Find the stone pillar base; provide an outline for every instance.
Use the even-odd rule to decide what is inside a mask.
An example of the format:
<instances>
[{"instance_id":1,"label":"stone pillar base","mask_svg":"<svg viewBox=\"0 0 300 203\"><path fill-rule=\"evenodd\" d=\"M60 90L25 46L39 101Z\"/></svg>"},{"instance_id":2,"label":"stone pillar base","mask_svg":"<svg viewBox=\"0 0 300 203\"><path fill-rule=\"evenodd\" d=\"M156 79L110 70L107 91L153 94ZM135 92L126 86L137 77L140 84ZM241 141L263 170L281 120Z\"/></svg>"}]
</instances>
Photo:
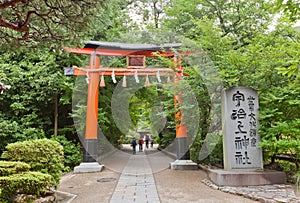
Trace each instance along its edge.
<instances>
[{"instance_id":1,"label":"stone pillar base","mask_svg":"<svg viewBox=\"0 0 300 203\"><path fill-rule=\"evenodd\" d=\"M198 164L193 162L194 161L188 160L177 160L174 162L170 162L170 168L173 170L198 170Z\"/></svg>"},{"instance_id":2,"label":"stone pillar base","mask_svg":"<svg viewBox=\"0 0 300 203\"><path fill-rule=\"evenodd\" d=\"M286 175L284 172L278 171L266 171L268 170L262 171L245 171L241 170L233 171L219 170L215 170L209 169L208 172L208 177L211 181L219 186L251 186L260 185L281 184L285 184L286 182Z\"/></svg>"},{"instance_id":3,"label":"stone pillar base","mask_svg":"<svg viewBox=\"0 0 300 203\"><path fill-rule=\"evenodd\" d=\"M101 165L97 162L90 162L86 163L84 162L82 163L78 166L74 167L74 173L84 173L97 172L101 172L104 166L105 165Z\"/></svg>"},{"instance_id":4,"label":"stone pillar base","mask_svg":"<svg viewBox=\"0 0 300 203\"><path fill-rule=\"evenodd\" d=\"M96 162L98 146L98 139L84 139L84 143L83 158L83 162Z\"/></svg>"},{"instance_id":5,"label":"stone pillar base","mask_svg":"<svg viewBox=\"0 0 300 203\"><path fill-rule=\"evenodd\" d=\"M187 140L188 142L187 137L178 137L180 138L175 138L176 149L177 159L180 160L189 160L190 158L188 146L187 142Z\"/></svg>"}]
</instances>

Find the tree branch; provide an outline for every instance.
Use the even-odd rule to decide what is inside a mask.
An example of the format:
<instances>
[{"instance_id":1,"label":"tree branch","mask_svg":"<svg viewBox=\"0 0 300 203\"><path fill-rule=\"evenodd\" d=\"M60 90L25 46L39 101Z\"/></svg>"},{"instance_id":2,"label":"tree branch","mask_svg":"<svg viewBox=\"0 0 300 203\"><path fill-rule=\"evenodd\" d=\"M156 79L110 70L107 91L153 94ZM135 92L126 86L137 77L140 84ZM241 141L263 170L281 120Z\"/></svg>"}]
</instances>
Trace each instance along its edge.
<instances>
[{"instance_id":1,"label":"tree branch","mask_svg":"<svg viewBox=\"0 0 300 203\"><path fill-rule=\"evenodd\" d=\"M98 2L83 0L71 0L64 3L58 0L41 0L37 1L29 0L2 0L0 3L0 29L0 40L13 44L24 41L24 44L32 42L33 40L38 41L52 40L57 41L62 39L66 39L66 33L64 30L66 29L75 34L72 35L78 37L79 33L77 31L81 29L81 27L87 27L87 25L83 25L87 19L91 19L94 15L95 10L98 6ZM82 16L82 18L78 18L77 16ZM99 1L103 3L103 0Z\"/></svg>"},{"instance_id":2,"label":"tree branch","mask_svg":"<svg viewBox=\"0 0 300 203\"><path fill-rule=\"evenodd\" d=\"M210 1L208 0L204 0L215 9L217 16L220 22L220 25L225 34L223 35L226 36L229 32L227 28L226 28L224 20L222 14L220 7L215 5Z\"/></svg>"},{"instance_id":3,"label":"tree branch","mask_svg":"<svg viewBox=\"0 0 300 203\"><path fill-rule=\"evenodd\" d=\"M0 25L2 25L4 27L20 32L23 31L21 27L20 28L19 24L8 22L2 18L1 14L0 16Z\"/></svg>"},{"instance_id":4,"label":"tree branch","mask_svg":"<svg viewBox=\"0 0 300 203\"><path fill-rule=\"evenodd\" d=\"M27 14L25 21L21 23L20 21L18 24L10 22L5 21L0 14L0 25L2 25L4 27L14 30L18 32L25 32L23 36L22 35L21 40L26 40L28 38L29 34L29 29L28 25L30 21L32 15L34 14L42 18L44 17L42 16L48 16L44 14L39 14L38 12L34 11L29 11Z\"/></svg>"}]
</instances>

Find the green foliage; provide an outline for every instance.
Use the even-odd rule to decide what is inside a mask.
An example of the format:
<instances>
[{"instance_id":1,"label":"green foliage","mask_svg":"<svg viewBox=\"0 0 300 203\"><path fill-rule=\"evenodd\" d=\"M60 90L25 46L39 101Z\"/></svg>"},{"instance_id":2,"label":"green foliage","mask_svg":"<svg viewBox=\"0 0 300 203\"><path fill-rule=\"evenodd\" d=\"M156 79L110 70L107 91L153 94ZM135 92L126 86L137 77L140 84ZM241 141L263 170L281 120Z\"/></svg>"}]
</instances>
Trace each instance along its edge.
<instances>
[{"instance_id":1,"label":"green foliage","mask_svg":"<svg viewBox=\"0 0 300 203\"><path fill-rule=\"evenodd\" d=\"M237 2L205 1L200 0L187 2L182 0L176 0L165 9L168 17L165 21L164 26L195 41L211 60L217 70L225 88L235 86L250 86L259 91L260 111L260 127L259 131L262 138L261 145L265 153L264 159L268 162L276 156L290 157L290 161L299 165L299 108L300 95L299 86L299 51L300 40L299 29L294 29L291 24L283 18L271 29L267 28L270 24L274 6L265 1L241 1ZM280 1L276 4L282 4L282 10L290 10L294 19L298 19L298 4L294 1ZM191 156L196 157L196 152L203 143L203 139L196 138L193 149L191 147ZM216 156L222 155L220 144L215 147ZM215 162L213 153L204 161ZM190 79L194 82L200 80ZM214 122L214 116L210 122ZM284 167L287 171L289 167Z\"/></svg>"},{"instance_id":2,"label":"green foliage","mask_svg":"<svg viewBox=\"0 0 300 203\"><path fill-rule=\"evenodd\" d=\"M279 167L281 168L286 172L294 171L296 168L295 163L293 163L289 161L286 161L282 160L280 161L279 162Z\"/></svg>"},{"instance_id":3,"label":"green foliage","mask_svg":"<svg viewBox=\"0 0 300 203\"><path fill-rule=\"evenodd\" d=\"M174 107L174 88L169 84L163 84L162 87L151 90L152 91L157 91L157 93L148 95L149 96L147 101L151 103L151 112L149 112L151 124L151 131L154 137L158 137L157 140L160 147L165 148L169 146L174 140L176 136L176 121L174 116L177 110ZM164 118L166 122L164 125ZM159 131L160 135L158 136Z\"/></svg>"},{"instance_id":4,"label":"green foliage","mask_svg":"<svg viewBox=\"0 0 300 203\"><path fill-rule=\"evenodd\" d=\"M266 30L268 25L272 19L270 14L272 13L271 4L263 0L255 0L251 1L243 0L237 2L233 1L215 0L211 1L199 0L194 1L178 0L174 0L170 6L166 8L166 13L169 18L165 18L165 26L173 30L174 32L179 33L189 38L194 39L204 34L200 28L194 25L198 23L197 22L207 18L214 22L222 30L222 37L227 36L232 36L234 39L234 43L239 45L247 44L247 40L252 39L258 31Z\"/></svg>"},{"instance_id":5,"label":"green foliage","mask_svg":"<svg viewBox=\"0 0 300 203\"><path fill-rule=\"evenodd\" d=\"M3 202L12 202L12 200L18 193L25 194L30 194L39 196L45 193L48 187L49 188L51 184L51 177L50 175L39 172L22 172L24 173L20 173L7 176L0 177L0 201Z\"/></svg>"},{"instance_id":6,"label":"green foliage","mask_svg":"<svg viewBox=\"0 0 300 203\"><path fill-rule=\"evenodd\" d=\"M206 85L203 78L201 76L198 71L195 67L185 67L185 71L190 75L184 79L186 79L191 90L196 98L198 106L192 106L189 111L195 112L197 108L199 115L197 115L188 112L190 116L188 117L186 121L188 129L188 135L194 137L194 141L190 147L190 156L193 161L198 161L200 151L202 144L205 139L210 127L211 111L212 105L210 96ZM199 123L195 123L196 116L199 116ZM199 125L199 129L195 133L195 125ZM188 94L187 97L191 97ZM183 99L185 99L184 97L183 95ZM187 111L187 109L183 110ZM190 126L188 125L193 124ZM205 79L208 80L208 78Z\"/></svg>"},{"instance_id":7,"label":"green foliage","mask_svg":"<svg viewBox=\"0 0 300 203\"><path fill-rule=\"evenodd\" d=\"M297 170L299 170L300 158L300 130L300 116L299 112L300 106L299 100L300 88L297 82L298 79L294 77L290 77L285 74L281 76L285 82L277 87L272 88L265 93L261 95L261 101L260 120L261 126L259 130L262 137L261 145L265 153L266 162L274 163L278 159L284 157L296 165ZM284 169L288 169L285 166Z\"/></svg>"},{"instance_id":8,"label":"green foliage","mask_svg":"<svg viewBox=\"0 0 300 203\"><path fill-rule=\"evenodd\" d=\"M111 79L112 78L107 78L105 82L106 82L106 87L101 89L100 91L99 98L99 125L101 129L102 132L106 138L112 145L117 146L119 137L123 134L116 125L112 114L111 103L114 90L115 86Z\"/></svg>"},{"instance_id":9,"label":"green foliage","mask_svg":"<svg viewBox=\"0 0 300 203\"><path fill-rule=\"evenodd\" d=\"M212 136L207 136L206 140L204 140L208 142L205 143L204 141L203 144L200 153L197 154L201 155L195 160L201 160L202 163L213 165L218 167L222 167L223 163L223 143L221 138L220 140L220 135L217 134Z\"/></svg>"},{"instance_id":10,"label":"green foliage","mask_svg":"<svg viewBox=\"0 0 300 203\"><path fill-rule=\"evenodd\" d=\"M92 24L95 28L94 33L94 37L93 35L92 40L105 41L118 41L121 34L126 32L131 26L128 25L132 22L128 15L126 5L127 7L127 2L126 2L122 0L111 0L109 1L105 1L101 2L101 10L100 12L96 12L96 16L95 23Z\"/></svg>"},{"instance_id":11,"label":"green foliage","mask_svg":"<svg viewBox=\"0 0 300 203\"><path fill-rule=\"evenodd\" d=\"M166 131L163 131L162 135L163 135L162 139L158 140L160 141L158 142L160 147L165 148L169 146L174 140L176 136L175 130L171 131L170 131L164 130Z\"/></svg>"},{"instance_id":12,"label":"green foliage","mask_svg":"<svg viewBox=\"0 0 300 203\"><path fill-rule=\"evenodd\" d=\"M11 52L1 52L0 69L0 81L11 86L11 90L0 96L0 142L0 154L2 153L6 145L13 142L43 138L49 138L53 136L55 99L59 101L58 108L59 112L58 119L58 135L64 135L69 140L73 141L78 139L72 119L69 115L72 110L73 82L76 77L67 77L63 75L63 68L75 65L82 67L86 59L85 56L67 53L62 51L60 45L66 46L75 43L76 46L84 40L110 40L119 36L119 34L127 29L123 21L127 17L123 9L127 8L125 2L118 0L113 1L93 2L83 1L70 3L71 6L63 5L63 11L67 15L71 15L81 13L81 18L71 18L76 20L74 21L66 17L56 16L63 24L54 27L44 27L40 30L42 35L45 28L56 31L57 36L66 32L66 26L75 30L79 28L77 23L84 21L84 26L80 25L80 32L70 32L73 34L58 40L56 44L52 44L44 38L41 43L38 38L27 43L30 45L34 45L36 49L18 49ZM101 95L99 114L101 125L108 139L115 144L120 133L111 118L109 114L105 116L106 112L110 113L110 101L106 95L112 91L114 86L105 91L105 96ZM73 155L66 159L66 167L70 167L77 162L80 150L76 150L70 145L66 143L68 151L77 151ZM9 10L13 13L15 10L6 9L3 17L10 17L16 15L9 15ZM80 4L84 5L79 9L71 10L72 7ZM41 21L32 21L34 26L39 27ZM36 4L31 2L25 10ZM46 8L45 4L41 3L40 8ZM84 9L87 5L96 5L89 8ZM7 42L11 41L11 38L7 38ZM101 105L106 108L102 111ZM77 38L81 35L81 39Z\"/></svg>"},{"instance_id":13,"label":"green foliage","mask_svg":"<svg viewBox=\"0 0 300 203\"><path fill-rule=\"evenodd\" d=\"M276 155L283 155L287 156L298 166L299 166L300 160L300 135L299 131L300 127L300 119L295 119L297 120L279 122L273 123L271 127L266 128L264 127L260 130L266 130L263 132L265 135L260 144L263 148L267 154L268 156L273 157Z\"/></svg>"},{"instance_id":14,"label":"green foliage","mask_svg":"<svg viewBox=\"0 0 300 203\"><path fill-rule=\"evenodd\" d=\"M1 154L4 150L6 145L10 143L16 142L18 138L17 139L16 132L18 132L19 126L17 122L13 122L9 120L5 120L0 117L0 136L2 141L0 143L0 152Z\"/></svg>"},{"instance_id":15,"label":"green foliage","mask_svg":"<svg viewBox=\"0 0 300 203\"><path fill-rule=\"evenodd\" d=\"M78 142L77 144L72 141L68 140L65 136L55 136L50 139L58 142L63 146L64 162L64 167L63 171L69 171L73 169L73 167L77 166L82 160L82 150L80 145Z\"/></svg>"},{"instance_id":16,"label":"green foliage","mask_svg":"<svg viewBox=\"0 0 300 203\"><path fill-rule=\"evenodd\" d=\"M19 161L24 162L30 165L31 171L35 171L40 172L51 175L51 186L57 186L61 177L63 168L63 148L58 142L46 139L39 139L41 140L28 141L13 143L6 146L6 151L2 154L1 158L10 161Z\"/></svg>"},{"instance_id":17,"label":"green foliage","mask_svg":"<svg viewBox=\"0 0 300 203\"><path fill-rule=\"evenodd\" d=\"M142 88L136 92L135 93L131 98L129 107L131 119L136 127L138 128L145 129L151 129L156 130L159 128L156 128L155 123L151 122L152 121L153 121L156 114L152 114L155 108L155 106L159 104L159 100L158 96L157 89L156 87L150 87L148 88ZM156 117L157 118L159 122L161 120L160 119ZM142 83L144 82L144 78L141 82Z\"/></svg>"},{"instance_id":18,"label":"green foliage","mask_svg":"<svg viewBox=\"0 0 300 203\"><path fill-rule=\"evenodd\" d=\"M294 21L298 20L300 17L300 3L298 1L290 0L276 0L276 2L275 6L276 10L283 11L284 14L289 20Z\"/></svg>"},{"instance_id":19,"label":"green foliage","mask_svg":"<svg viewBox=\"0 0 300 203\"><path fill-rule=\"evenodd\" d=\"M10 175L29 171L30 167L28 164L21 162L14 162L4 161L0 161L0 176L8 176Z\"/></svg>"},{"instance_id":20,"label":"green foliage","mask_svg":"<svg viewBox=\"0 0 300 203\"><path fill-rule=\"evenodd\" d=\"M141 29L145 26L147 30L160 28L161 22L161 21L164 17L164 7L171 3L171 0L139 0L137 1L126 1L130 4L126 7L129 8L127 12L135 16L139 19L139 23L134 24L132 23L131 22L130 27L134 27L136 29Z\"/></svg>"},{"instance_id":21,"label":"green foliage","mask_svg":"<svg viewBox=\"0 0 300 203\"><path fill-rule=\"evenodd\" d=\"M64 156L64 167L63 171L70 171L73 167L78 165L82 160L82 151L81 147L79 143L75 144L75 143L69 140L64 136L54 136L56 137L52 137L51 140L54 140L58 142L63 146Z\"/></svg>"},{"instance_id":22,"label":"green foliage","mask_svg":"<svg viewBox=\"0 0 300 203\"><path fill-rule=\"evenodd\" d=\"M60 50L59 57L55 52L46 50L40 50L35 52L19 53L2 53L0 63L0 73L10 79L5 82L11 85L11 90L0 96L0 126L1 124L0 134L1 140L5 140L0 144L0 153L3 151L6 144L19 141L49 137L53 134L54 110L55 102L56 98L61 99L59 109L61 113L59 117L59 124L62 126L67 126L71 123L66 112L72 106L65 101L71 99L71 79L64 76L60 66L64 67L64 63L69 63L75 59L64 59L65 55Z\"/></svg>"}]
</instances>

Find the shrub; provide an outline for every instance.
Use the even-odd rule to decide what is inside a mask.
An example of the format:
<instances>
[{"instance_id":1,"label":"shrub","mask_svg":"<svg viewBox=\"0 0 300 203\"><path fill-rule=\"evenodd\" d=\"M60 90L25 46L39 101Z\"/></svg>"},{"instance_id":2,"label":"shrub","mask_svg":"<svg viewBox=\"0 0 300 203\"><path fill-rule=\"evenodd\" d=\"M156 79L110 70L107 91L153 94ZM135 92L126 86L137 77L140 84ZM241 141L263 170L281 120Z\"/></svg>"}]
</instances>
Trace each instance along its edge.
<instances>
[{"instance_id":1,"label":"shrub","mask_svg":"<svg viewBox=\"0 0 300 203\"><path fill-rule=\"evenodd\" d=\"M63 159L63 148L58 142L47 139L39 139L41 140L28 141L12 143L6 146L6 151L2 153L2 158L11 161L19 161L27 163L30 165L31 171L36 171L52 175L51 176L51 185L56 187L58 184L62 174L64 157Z\"/></svg>"},{"instance_id":2,"label":"shrub","mask_svg":"<svg viewBox=\"0 0 300 203\"><path fill-rule=\"evenodd\" d=\"M54 140L58 142L63 146L64 158L64 171L69 171L75 166L79 165L82 160L82 152L80 144L76 144L73 142L68 140L66 137L62 136L54 136L56 137L52 137L51 140Z\"/></svg>"},{"instance_id":3,"label":"shrub","mask_svg":"<svg viewBox=\"0 0 300 203\"><path fill-rule=\"evenodd\" d=\"M28 164L21 162L16 162L0 161L0 176L8 176L10 175L29 171L30 167Z\"/></svg>"},{"instance_id":4,"label":"shrub","mask_svg":"<svg viewBox=\"0 0 300 203\"><path fill-rule=\"evenodd\" d=\"M208 143L207 153L208 155L205 159L201 160L201 163L207 164L222 168L224 163L223 162L223 141L221 137L217 134L214 134L216 135L206 137L209 139L211 139ZM206 154L205 152L204 155Z\"/></svg>"},{"instance_id":5,"label":"shrub","mask_svg":"<svg viewBox=\"0 0 300 203\"><path fill-rule=\"evenodd\" d=\"M23 173L10 175L8 176L0 177L0 201L3 202L11 202L14 197L19 193L24 194L30 194L39 196L45 193L48 187L50 187L51 181L51 176L47 174L45 174L38 172L25 172Z\"/></svg>"}]
</instances>

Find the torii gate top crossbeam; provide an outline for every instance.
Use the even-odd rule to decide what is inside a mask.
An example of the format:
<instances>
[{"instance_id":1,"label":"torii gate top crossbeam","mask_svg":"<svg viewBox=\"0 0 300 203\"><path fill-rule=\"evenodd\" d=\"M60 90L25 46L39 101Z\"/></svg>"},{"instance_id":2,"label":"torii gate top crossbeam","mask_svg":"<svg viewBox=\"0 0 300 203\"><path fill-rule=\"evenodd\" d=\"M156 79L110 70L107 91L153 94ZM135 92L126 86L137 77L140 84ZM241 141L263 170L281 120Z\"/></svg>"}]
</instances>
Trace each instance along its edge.
<instances>
[{"instance_id":1,"label":"torii gate top crossbeam","mask_svg":"<svg viewBox=\"0 0 300 203\"><path fill-rule=\"evenodd\" d=\"M176 50L180 49L182 45L180 43L162 44L135 44L125 43L109 42L89 41L85 44L84 48L64 48L65 51L78 54L91 54L95 53L99 55L106 56L122 56L139 55L149 57L155 57L159 56L155 53L159 53L160 56L169 57L171 57L175 55L175 50ZM185 55L188 53L184 53Z\"/></svg>"},{"instance_id":2,"label":"torii gate top crossbeam","mask_svg":"<svg viewBox=\"0 0 300 203\"><path fill-rule=\"evenodd\" d=\"M121 56L126 57L127 64L127 68L109 67L102 67L99 62L99 66L95 67L88 66L83 68L74 67L65 69L65 75L85 75L88 73L95 73L99 75L112 75L112 73L117 76L134 75L139 75L148 76L155 75L159 71L160 74L169 74L178 72L185 75L181 66L180 63L177 64L175 59L177 54L184 55L189 55L190 53L186 52L182 52L180 49L182 45L180 43L160 44L134 44L128 43L110 42L88 41L83 48L64 48L65 51L77 54L86 54L91 55L92 58L96 56ZM169 57L167 58L173 57L175 62L173 67L159 67L161 68L153 67L146 67L146 57L160 57Z\"/></svg>"}]
</instances>

